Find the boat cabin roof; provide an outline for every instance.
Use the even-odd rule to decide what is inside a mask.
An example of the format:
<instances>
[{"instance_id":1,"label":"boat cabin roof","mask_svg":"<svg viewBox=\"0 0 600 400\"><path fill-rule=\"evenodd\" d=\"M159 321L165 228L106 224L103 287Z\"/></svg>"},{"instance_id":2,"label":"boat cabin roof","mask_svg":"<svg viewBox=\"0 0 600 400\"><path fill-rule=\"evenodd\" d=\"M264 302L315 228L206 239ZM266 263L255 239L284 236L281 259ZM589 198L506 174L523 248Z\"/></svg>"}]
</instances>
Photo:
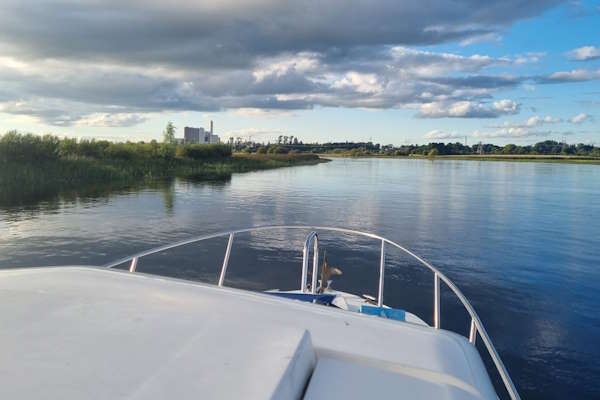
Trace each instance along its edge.
<instances>
[{"instance_id":1,"label":"boat cabin roof","mask_svg":"<svg viewBox=\"0 0 600 400\"><path fill-rule=\"evenodd\" d=\"M479 354L465 338L447 331L258 293L156 276L91 267L54 267L0 270L0 398L39 399L162 399L166 398L191 399L241 398L254 399L342 399L376 398L471 399L497 398Z\"/></svg>"}]
</instances>

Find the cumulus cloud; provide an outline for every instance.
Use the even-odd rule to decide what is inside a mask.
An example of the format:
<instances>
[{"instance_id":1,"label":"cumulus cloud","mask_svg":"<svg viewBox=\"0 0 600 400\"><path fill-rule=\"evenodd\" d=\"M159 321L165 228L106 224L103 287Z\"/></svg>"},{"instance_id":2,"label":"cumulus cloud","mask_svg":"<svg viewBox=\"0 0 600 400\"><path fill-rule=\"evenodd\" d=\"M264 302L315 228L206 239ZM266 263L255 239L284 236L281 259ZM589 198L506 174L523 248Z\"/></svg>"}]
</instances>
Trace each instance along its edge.
<instances>
[{"instance_id":1,"label":"cumulus cloud","mask_svg":"<svg viewBox=\"0 0 600 400\"><path fill-rule=\"evenodd\" d=\"M512 100L507 99L503 99L503 100L493 102L493 106L492 109L500 114L514 114L518 113L519 109L519 105L517 103Z\"/></svg>"},{"instance_id":2,"label":"cumulus cloud","mask_svg":"<svg viewBox=\"0 0 600 400\"><path fill-rule=\"evenodd\" d=\"M600 58L600 48L592 46L583 46L585 47L576 48L566 54L573 59L579 61L585 61L592 60Z\"/></svg>"},{"instance_id":3,"label":"cumulus cloud","mask_svg":"<svg viewBox=\"0 0 600 400\"><path fill-rule=\"evenodd\" d=\"M546 116L542 118L543 117L536 116L532 116L527 120L526 125L530 127L535 126L537 126L543 124L553 124L561 122L561 119L556 117Z\"/></svg>"},{"instance_id":4,"label":"cumulus cloud","mask_svg":"<svg viewBox=\"0 0 600 400\"><path fill-rule=\"evenodd\" d=\"M51 125L64 127L71 126L106 127L127 127L136 125L145 121L148 119L149 113L138 113L120 112L112 108L99 105L92 106L105 112L89 112L90 105L85 103L67 102L60 100L37 99L0 102L0 111L8 114L21 115L44 121Z\"/></svg>"},{"instance_id":5,"label":"cumulus cloud","mask_svg":"<svg viewBox=\"0 0 600 400\"><path fill-rule=\"evenodd\" d=\"M539 127L543 125L557 124L563 121L558 117L546 116L542 117L537 115L530 117L525 121L521 122L510 122L506 121L499 125L492 125L489 127L506 130L512 129L516 131L521 131L530 130L533 128Z\"/></svg>"},{"instance_id":6,"label":"cumulus cloud","mask_svg":"<svg viewBox=\"0 0 600 400\"><path fill-rule=\"evenodd\" d=\"M591 116L587 114L583 113L581 113L574 116L570 119L570 122L574 124L580 124L591 119Z\"/></svg>"},{"instance_id":7,"label":"cumulus cloud","mask_svg":"<svg viewBox=\"0 0 600 400\"><path fill-rule=\"evenodd\" d=\"M449 132L442 130L436 129L426 133L424 136L425 139L432 140L441 140L460 139L464 138L464 135L459 135L458 133L454 132Z\"/></svg>"},{"instance_id":8,"label":"cumulus cloud","mask_svg":"<svg viewBox=\"0 0 600 400\"><path fill-rule=\"evenodd\" d=\"M531 63L536 63L540 61L540 59L546 56L546 52L530 52L523 55L519 55L514 59L514 63L518 65L526 64Z\"/></svg>"},{"instance_id":9,"label":"cumulus cloud","mask_svg":"<svg viewBox=\"0 0 600 400\"><path fill-rule=\"evenodd\" d=\"M497 138L516 139L533 137L562 136L566 136L575 133L571 131L559 131L550 129L546 126L559 124L563 122L561 118L550 116L536 116L528 117L527 120L520 122L510 122L506 121L499 125L493 125L486 127L489 129L475 131L472 135L476 138Z\"/></svg>"},{"instance_id":10,"label":"cumulus cloud","mask_svg":"<svg viewBox=\"0 0 600 400\"><path fill-rule=\"evenodd\" d=\"M570 131L540 130L540 129L525 127L514 127L510 126L496 129L492 131L474 131L472 136L475 138L486 139L500 138L505 139L515 139L515 140L533 137L563 136L573 135L576 132Z\"/></svg>"},{"instance_id":11,"label":"cumulus cloud","mask_svg":"<svg viewBox=\"0 0 600 400\"><path fill-rule=\"evenodd\" d=\"M543 55L537 53L497 58L479 54L463 55L416 50L409 46L485 40L496 37L512 22L537 15L555 4L554 0L527 1L509 0L502 2L437 0L427 9L415 0L383 0L375 7L367 2L348 3L341 0L318 3L306 0L287 2L260 0L205 2L143 0L121 1L64 0L58 1L4 0L0 8L0 107L3 112L31 116L52 125L93 124L101 126L126 126L142 122L149 114L163 111L274 110L295 110L316 107L414 108L421 117L495 117L519 112L518 104L507 100L491 101L498 91L515 86L530 78L484 74L486 68L515 66L527 62L535 62Z\"/></svg>"},{"instance_id":12,"label":"cumulus cloud","mask_svg":"<svg viewBox=\"0 0 600 400\"><path fill-rule=\"evenodd\" d=\"M461 46L467 46L478 43L491 42L495 42L497 43L502 41L502 36L497 33L493 32L489 32L481 35L477 35L461 40L460 43Z\"/></svg>"},{"instance_id":13,"label":"cumulus cloud","mask_svg":"<svg viewBox=\"0 0 600 400\"><path fill-rule=\"evenodd\" d=\"M93 113L82 117L75 122L75 125L97 127L126 127L136 125L147 120L147 116L143 115L130 113Z\"/></svg>"},{"instance_id":14,"label":"cumulus cloud","mask_svg":"<svg viewBox=\"0 0 600 400\"><path fill-rule=\"evenodd\" d=\"M360 93L379 93L383 91L383 87L375 74L367 74L351 71L345 74L342 79L333 82L332 88L350 88Z\"/></svg>"},{"instance_id":15,"label":"cumulus cloud","mask_svg":"<svg viewBox=\"0 0 600 400\"><path fill-rule=\"evenodd\" d=\"M546 76L538 77L537 79L539 83L556 83L577 82L588 81L600 79L600 69L598 70L577 69L570 71L564 71L556 72Z\"/></svg>"},{"instance_id":16,"label":"cumulus cloud","mask_svg":"<svg viewBox=\"0 0 600 400\"><path fill-rule=\"evenodd\" d=\"M421 105L417 115L421 117L434 118L496 118L503 115L514 114L518 113L520 108L518 104L512 100L504 99L505 100L495 101L490 105L468 101L461 101L447 104L441 103L429 103Z\"/></svg>"},{"instance_id":17,"label":"cumulus cloud","mask_svg":"<svg viewBox=\"0 0 600 400\"><path fill-rule=\"evenodd\" d=\"M549 130L537 130L524 128L514 127L508 127L506 128L501 128L490 132L474 131L472 136L475 138L484 138L489 139L494 138L517 139L532 137L546 137L556 133ZM563 132L562 135L568 134Z\"/></svg>"}]
</instances>

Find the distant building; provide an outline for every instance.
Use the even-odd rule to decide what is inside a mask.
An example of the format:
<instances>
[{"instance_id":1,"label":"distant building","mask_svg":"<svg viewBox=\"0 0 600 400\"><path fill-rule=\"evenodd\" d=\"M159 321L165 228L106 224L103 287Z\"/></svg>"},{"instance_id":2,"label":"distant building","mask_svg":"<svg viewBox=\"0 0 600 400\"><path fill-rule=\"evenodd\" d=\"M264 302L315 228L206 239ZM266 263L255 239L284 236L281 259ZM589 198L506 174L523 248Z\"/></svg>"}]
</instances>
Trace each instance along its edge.
<instances>
[{"instance_id":1,"label":"distant building","mask_svg":"<svg viewBox=\"0 0 600 400\"><path fill-rule=\"evenodd\" d=\"M200 129L202 128L184 127L184 143L187 144L196 144L200 143ZM204 129L201 130L204 131Z\"/></svg>"},{"instance_id":2,"label":"distant building","mask_svg":"<svg viewBox=\"0 0 600 400\"><path fill-rule=\"evenodd\" d=\"M202 128L184 127L184 144L209 144L220 143L220 139L218 135L213 134L213 122L211 119L210 132Z\"/></svg>"}]
</instances>

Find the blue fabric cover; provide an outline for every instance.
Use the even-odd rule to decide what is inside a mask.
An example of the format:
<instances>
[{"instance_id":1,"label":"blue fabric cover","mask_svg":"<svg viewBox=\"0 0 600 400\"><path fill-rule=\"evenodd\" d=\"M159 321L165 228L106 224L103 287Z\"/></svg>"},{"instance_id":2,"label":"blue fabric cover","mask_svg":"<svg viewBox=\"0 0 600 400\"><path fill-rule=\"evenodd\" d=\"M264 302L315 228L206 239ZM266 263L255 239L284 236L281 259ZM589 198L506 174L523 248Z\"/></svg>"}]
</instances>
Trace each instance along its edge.
<instances>
[{"instance_id":1,"label":"blue fabric cover","mask_svg":"<svg viewBox=\"0 0 600 400\"><path fill-rule=\"evenodd\" d=\"M305 293L289 292L267 291L266 294L297 300L309 302L313 302L316 301L320 303L328 304L330 305L336 296L332 294L315 294Z\"/></svg>"},{"instance_id":2,"label":"blue fabric cover","mask_svg":"<svg viewBox=\"0 0 600 400\"><path fill-rule=\"evenodd\" d=\"M364 314L371 315L379 316L381 317L399 321L405 321L406 316L406 312L404 310L384 307L380 307L368 305L361 305L360 312Z\"/></svg>"}]
</instances>

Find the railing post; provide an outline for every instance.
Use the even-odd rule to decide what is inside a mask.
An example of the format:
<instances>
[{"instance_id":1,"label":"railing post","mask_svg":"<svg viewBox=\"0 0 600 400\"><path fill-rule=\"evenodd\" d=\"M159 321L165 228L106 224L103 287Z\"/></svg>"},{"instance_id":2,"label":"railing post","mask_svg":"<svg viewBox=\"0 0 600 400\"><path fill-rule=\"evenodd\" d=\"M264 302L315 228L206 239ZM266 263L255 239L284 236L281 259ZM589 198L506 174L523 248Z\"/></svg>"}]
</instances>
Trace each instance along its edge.
<instances>
[{"instance_id":1,"label":"railing post","mask_svg":"<svg viewBox=\"0 0 600 400\"><path fill-rule=\"evenodd\" d=\"M223 285L227 269L230 256L234 233L232 233L234 232L230 233L226 250L220 275L218 285L220 287L224 286Z\"/></svg>"},{"instance_id":2,"label":"railing post","mask_svg":"<svg viewBox=\"0 0 600 400\"><path fill-rule=\"evenodd\" d=\"M434 327L437 329L441 328L440 327L440 281L437 271L434 275Z\"/></svg>"},{"instance_id":3,"label":"railing post","mask_svg":"<svg viewBox=\"0 0 600 400\"><path fill-rule=\"evenodd\" d=\"M384 286L385 272L385 242L383 239L381 242L380 265L379 281L378 296L378 307L382 307L383 305Z\"/></svg>"},{"instance_id":4,"label":"railing post","mask_svg":"<svg viewBox=\"0 0 600 400\"><path fill-rule=\"evenodd\" d=\"M129 272L134 273L136 270L138 261L138 257L134 257L131 261L130 267L129 268Z\"/></svg>"},{"instance_id":5,"label":"railing post","mask_svg":"<svg viewBox=\"0 0 600 400\"><path fill-rule=\"evenodd\" d=\"M477 331L475 323L475 321L472 317L471 322L469 336L469 342L474 345L476 340Z\"/></svg>"},{"instance_id":6,"label":"railing post","mask_svg":"<svg viewBox=\"0 0 600 400\"><path fill-rule=\"evenodd\" d=\"M314 248L313 253L314 251L313 260L312 285L311 292L312 290L312 294L316 294L317 287L318 267L319 260L318 241L318 236L315 232L314 239ZM322 282L323 288L327 284L326 282Z\"/></svg>"},{"instance_id":7,"label":"railing post","mask_svg":"<svg viewBox=\"0 0 600 400\"><path fill-rule=\"evenodd\" d=\"M300 286L300 291L303 293L307 292L306 291L307 269L308 271L308 247L306 241L303 248L303 255L302 270Z\"/></svg>"}]
</instances>

